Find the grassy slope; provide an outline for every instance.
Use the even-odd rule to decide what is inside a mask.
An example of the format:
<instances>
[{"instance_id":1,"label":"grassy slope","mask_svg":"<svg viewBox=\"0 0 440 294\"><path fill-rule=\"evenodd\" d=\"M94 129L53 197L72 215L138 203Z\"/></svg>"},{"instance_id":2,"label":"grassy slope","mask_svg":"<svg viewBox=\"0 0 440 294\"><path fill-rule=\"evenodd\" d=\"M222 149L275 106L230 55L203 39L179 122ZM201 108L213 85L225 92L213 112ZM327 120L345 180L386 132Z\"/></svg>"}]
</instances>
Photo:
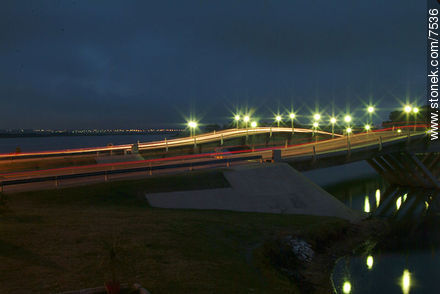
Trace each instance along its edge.
<instances>
[{"instance_id":1,"label":"grassy slope","mask_svg":"<svg viewBox=\"0 0 440 294\"><path fill-rule=\"evenodd\" d=\"M50 293L99 286L109 279L108 256L108 243L117 242L119 259L118 272L121 282L128 283L139 282L153 293L297 293L296 287L270 267L261 256L253 254L253 249L270 235L287 230L318 228L323 224L339 222L333 218L218 211L176 210L150 208L144 199L144 193L160 191L227 186L227 182L219 172L158 177L144 180L119 182L59 190L32 192L8 195L8 206L0 211L0 293Z\"/></svg>"}]
</instances>

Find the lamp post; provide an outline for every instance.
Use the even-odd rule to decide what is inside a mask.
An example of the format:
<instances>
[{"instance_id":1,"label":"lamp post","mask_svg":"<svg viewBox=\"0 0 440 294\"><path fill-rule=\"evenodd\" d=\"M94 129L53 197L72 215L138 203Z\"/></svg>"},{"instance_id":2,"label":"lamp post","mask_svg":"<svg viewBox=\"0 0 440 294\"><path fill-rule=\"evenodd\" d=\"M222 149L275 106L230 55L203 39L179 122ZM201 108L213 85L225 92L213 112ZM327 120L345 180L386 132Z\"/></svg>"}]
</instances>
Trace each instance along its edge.
<instances>
[{"instance_id":1,"label":"lamp post","mask_svg":"<svg viewBox=\"0 0 440 294\"><path fill-rule=\"evenodd\" d=\"M330 122L332 126L332 138L334 138L334 127L337 120L335 117L331 117L330 120Z\"/></svg>"},{"instance_id":2,"label":"lamp post","mask_svg":"<svg viewBox=\"0 0 440 294\"><path fill-rule=\"evenodd\" d=\"M239 125L240 117L239 115L235 115L234 119L236 122L236 128L239 129Z\"/></svg>"},{"instance_id":3,"label":"lamp post","mask_svg":"<svg viewBox=\"0 0 440 294\"><path fill-rule=\"evenodd\" d=\"M408 127L409 125L409 116L412 111L412 106L410 105L405 105L404 110L404 111L406 114L406 126ZM408 133L409 133L409 129L408 128Z\"/></svg>"},{"instance_id":4,"label":"lamp post","mask_svg":"<svg viewBox=\"0 0 440 294\"><path fill-rule=\"evenodd\" d=\"M189 121L188 124L189 129L190 127L190 136L193 137L191 136L195 135L195 129L197 126L197 122L193 121Z\"/></svg>"},{"instance_id":5,"label":"lamp post","mask_svg":"<svg viewBox=\"0 0 440 294\"><path fill-rule=\"evenodd\" d=\"M345 123L346 121L347 126L346 130L348 143L349 143L349 135L352 131L351 127L350 126L350 122L352 121L352 117L350 115L346 115L344 118Z\"/></svg>"},{"instance_id":6,"label":"lamp post","mask_svg":"<svg viewBox=\"0 0 440 294\"><path fill-rule=\"evenodd\" d=\"M250 120L250 117L247 115L243 117L245 118L243 119L245 123L245 128L247 128L249 120Z\"/></svg>"},{"instance_id":7,"label":"lamp post","mask_svg":"<svg viewBox=\"0 0 440 294\"><path fill-rule=\"evenodd\" d=\"M412 107L410 105L406 105L404 108L404 112L406 113L406 122L408 126L409 123L409 114L412 110Z\"/></svg>"},{"instance_id":8,"label":"lamp post","mask_svg":"<svg viewBox=\"0 0 440 294\"><path fill-rule=\"evenodd\" d=\"M294 132L294 120L296 116L295 113L290 113L289 117L290 117L291 121L292 135Z\"/></svg>"},{"instance_id":9,"label":"lamp post","mask_svg":"<svg viewBox=\"0 0 440 294\"><path fill-rule=\"evenodd\" d=\"M252 121L250 126L252 127L250 128L255 128L257 127L257 123L256 121ZM254 151L255 137L255 135L253 135L252 138L252 151Z\"/></svg>"},{"instance_id":10,"label":"lamp post","mask_svg":"<svg viewBox=\"0 0 440 294\"><path fill-rule=\"evenodd\" d=\"M418 107L414 107L413 109L414 119L414 133L416 130L416 123L417 115L419 111L419 108Z\"/></svg>"},{"instance_id":11,"label":"lamp post","mask_svg":"<svg viewBox=\"0 0 440 294\"><path fill-rule=\"evenodd\" d=\"M369 130L370 132L371 126L368 124L366 124L364 127L368 135Z\"/></svg>"},{"instance_id":12,"label":"lamp post","mask_svg":"<svg viewBox=\"0 0 440 294\"><path fill-rule=\"evenodd\" d=\"M312 136L315 136L315 132L317 127L319 127L319 123L316 121L314 121L312 125L313 127L312 126L313 133L312 131Z\"/></svg>"},{"instance_id":13,"label":"lamp post","mask_svg":"<svg viewBox=\"0 0 440 294\"><path fill-rule=\"evenodd\" d=\"M346 129L347 139L348 146L350 146L350 134L352 133L352 129L351 127L347 127Z\"/></svg>"},{"instance_id":14,"label":"lamp post","mask_svg":"<svg viewBox=\"0 0 440 294\"><path fill-rule=\"evenodd\" d=\"M315 132L319 126L319 123L316 121L314 121L313 124L313 136L315 136L315 141L317 141L317 135L316 137Z\"/></svg>"},{"instance_id":15,"label":"lamp post","mask_svg":"<svg viewBox=\"0 0 440 294\"><path fill-rule=\"evenodd\" d=\"M279 128L280 122L282 119L283 118L279 115L278 114L275 118L275 119L277 123L277 127Z\"/></svg>"}]
</instances>

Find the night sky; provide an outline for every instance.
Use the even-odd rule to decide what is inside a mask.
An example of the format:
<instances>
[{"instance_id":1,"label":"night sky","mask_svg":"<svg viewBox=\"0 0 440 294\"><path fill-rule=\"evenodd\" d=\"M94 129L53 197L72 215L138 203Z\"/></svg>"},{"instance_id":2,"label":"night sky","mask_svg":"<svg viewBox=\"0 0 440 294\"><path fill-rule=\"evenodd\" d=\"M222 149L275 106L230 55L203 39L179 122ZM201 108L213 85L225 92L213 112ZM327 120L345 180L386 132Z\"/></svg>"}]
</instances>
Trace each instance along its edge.
<instances>
[{"instance_id":1,"label":"night sky","mask_svg":"<svg viewBox=\"0 0 440 294\"><path fill-rule=\"evenodd\" d=\"M344 111L350 105L352 110L371 100L379 103L383 117L393 107L399 107L399 99L424 102L426 73L425 2L417 0L386 1L382 0L356 1L351 0L253 1L237 0L199 1L36 1L2 0L0 4L0 128L83 128L178 127L192 111L204 123L226 121L236 107L256 108L256 115L270 119L272 112L283 111L292 105L304 115L317 108L331 112L331 102Z\"/></svg>"}]
</instances>

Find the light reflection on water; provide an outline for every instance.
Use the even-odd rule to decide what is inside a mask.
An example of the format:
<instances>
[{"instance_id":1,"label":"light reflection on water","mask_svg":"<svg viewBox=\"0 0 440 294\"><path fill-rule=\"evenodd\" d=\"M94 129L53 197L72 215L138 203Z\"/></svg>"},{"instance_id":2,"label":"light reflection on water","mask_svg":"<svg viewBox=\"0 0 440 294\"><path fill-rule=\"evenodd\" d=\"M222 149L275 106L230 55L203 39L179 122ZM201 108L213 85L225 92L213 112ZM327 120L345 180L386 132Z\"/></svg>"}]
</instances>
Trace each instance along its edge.
<instances>
[{"instance_id":1,"label":"light reflection on water","mask_svg":"<svg viewBox=\"0 0 440 294\"><path fill-rule=\"evenodd\" d=\"M366 212L382 217L388 217L396 228L387 240L380 240L377 244L360 255L350 256L342 258L336 263L332 276L334 286L336 293L402 293L406 294L423 293L439 293L437 279L440 275L440 215L440 198L436 191L391 187L379 177L372 177L368 179L353 180L326 187L324 188L353 209Z\"/></svg>"}]
</instances>

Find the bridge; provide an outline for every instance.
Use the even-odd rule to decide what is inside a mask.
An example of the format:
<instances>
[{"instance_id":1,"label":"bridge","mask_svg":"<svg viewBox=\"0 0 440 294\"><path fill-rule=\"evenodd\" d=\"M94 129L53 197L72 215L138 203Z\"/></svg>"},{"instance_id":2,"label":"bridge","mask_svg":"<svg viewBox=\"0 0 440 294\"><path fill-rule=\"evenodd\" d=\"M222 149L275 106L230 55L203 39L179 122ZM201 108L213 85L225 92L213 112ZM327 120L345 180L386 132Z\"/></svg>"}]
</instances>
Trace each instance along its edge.
<instances>
[{"instance_id":1,"label":"bridge","mask_svg":"<svg viewBox=\"0 0 440 294\"><path fill-rule=\"evenodd\" d=\"M68 149L62 150L35 152L12 153L0 154L0 160L11 160L35 158L42 158L62 156L69 156L95 154L108 154L121 153L125 154L134 152L152 150L167 150L171 148L190 146L195 146L210 143L217 142L222 146L224 141L236 138L245 138L251 136L266 134L270 136L273 134L282 133L290 135L307 134L314 134L331 136L331 133L319 130L314 130L301 128L267 127L255 127L257 128L237 129L229 129L221 131L202 134L195 136L181 138L167 139L160 141L112 146L107 146L88 148ZM334 134L335 137L342 137L342 135Z\"/></svg>"},{"instance_id":2,"label":"bridge","mask_svg":"<svg viewBox=\"0 0 440 294\"><path fill-rule=\"evenodd\" d=\"M439 154L440 150L438 143L429 144L427 134L421 131L411 132L412 126L405 132L400 132L390 129L386 129L347 136L336 135L331 139L331 133L317 130L316 134L326 135L328 139L300 144L289 145L287 139L284 145L223 152L200 153L160 158L58 168L4 173L0 173L0 189L5 192L51 186L82 184L86 182L96 182L120 179L131 177L143 177L154 174L173 173L191 170L228 167L233 164L256 164L260 162L286 161L297 169L301 171L338 165L361 160L367 160L373 168L393 183L429 188L440 188L437 171L440 160ZM171 140L136 144L139 150L167 149L171 146L193 146L210 142L217 142L220 147L225 139L265 134L270 136L274 133L287 133L292 134L292 128L256 128L254 129L234 129L200 135L195 137L178 138ZM47 156L74 155L132 149L134 147L130 145L104 147L23 154L19 155L22 159ZM295 134L308 133L315 133L312 129L295 129ZM12 154L5 154L2 159L7 161Z\"/></svg>"}]
</instances>

